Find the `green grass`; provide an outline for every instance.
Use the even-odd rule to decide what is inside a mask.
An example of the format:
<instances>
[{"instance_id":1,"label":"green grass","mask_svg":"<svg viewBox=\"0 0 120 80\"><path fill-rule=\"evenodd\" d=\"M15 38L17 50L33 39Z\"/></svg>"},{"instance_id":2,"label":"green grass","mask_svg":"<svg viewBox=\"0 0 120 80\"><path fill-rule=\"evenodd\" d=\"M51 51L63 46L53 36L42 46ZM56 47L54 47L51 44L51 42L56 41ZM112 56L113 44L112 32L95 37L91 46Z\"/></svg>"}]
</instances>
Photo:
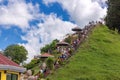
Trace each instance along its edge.
<instances>
[{"instance_id":1,"label":"green grass","mask_svg":"<svg viewBox=\"0 0 120 80\"><path fill-rule=\"evenodd\" d=\"M49 80L120 80L120 35L115 32L108 30L107 27L103 26L99 26L101 27L96 27L93 31L88 38L81 46L77 51L75 55L70 58L69 63L65 65L66 66L60 68L52 74L48 76Z\"/></svg>"}]
</instances>

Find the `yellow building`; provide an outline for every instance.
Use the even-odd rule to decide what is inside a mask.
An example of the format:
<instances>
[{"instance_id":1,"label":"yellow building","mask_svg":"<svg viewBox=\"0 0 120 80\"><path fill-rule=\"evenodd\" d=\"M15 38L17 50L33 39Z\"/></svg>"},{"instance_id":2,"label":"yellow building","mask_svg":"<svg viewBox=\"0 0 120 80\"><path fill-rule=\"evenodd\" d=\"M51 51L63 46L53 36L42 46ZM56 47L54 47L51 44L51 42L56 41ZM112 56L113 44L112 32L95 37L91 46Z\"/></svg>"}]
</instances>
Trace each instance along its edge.
<instances>
[{"instance_id":1,"label":"yellow building","mask_svg":"<svg viewBox=\"0 0 120 80\"><path fill-rule=\"evenodd\" d=\"M0 80L20 80L20 74L26 71L26 69L22 67L21 67L17 64L6 57L2 54L0 52Z\"/></svg>"}]
</instances>

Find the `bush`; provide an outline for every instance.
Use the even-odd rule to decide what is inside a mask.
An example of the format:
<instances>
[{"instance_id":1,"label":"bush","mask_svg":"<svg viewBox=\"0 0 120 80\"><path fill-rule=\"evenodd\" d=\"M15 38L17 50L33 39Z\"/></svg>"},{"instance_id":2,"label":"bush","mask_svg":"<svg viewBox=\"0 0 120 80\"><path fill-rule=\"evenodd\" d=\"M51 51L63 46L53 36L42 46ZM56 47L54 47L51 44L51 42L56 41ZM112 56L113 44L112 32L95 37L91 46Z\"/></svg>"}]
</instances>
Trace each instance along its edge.
<instances>
[{"instance_id":1,"label":"bush","mask_svg":"<svg viewBox=\"0 0 120 80\"><path fill-rule=\"evenodd\" d=\"M30 60L32 61L24 66L28 69L30 69L36 66L39 62L39 60L33 59L34 60Z\"/></svg>"},{"instance_id":2,"label":"bush","mask_svg":"<svg viewBox=\"0 0 120 80\"><path fill-rule=\"evenodd\" d=\"M46 62L48 69L52 70L54 67L53 63L54 65L54 60L52 58L48 58L46 61Z\"/></svg>"},{"instance_id":3,"label":"bush","mask_svg":"<svg viewBox=\"0 0 120 80\"><path fill-rule=\"evenodd\" d=\"M54 54L59 54L61 53L56 50L55 50L51 53Z\"/></svg>"},{"instance_id":4,"label":"bush","mask_svg":"<svg viewBox=\"0 0 120 80\"><path fill-rule=\"evenodd\" d=\"M49 44L45 45L44 47L40 49L41 53L44 53L49 51L50 53L55 50L56 50L56 44L60 41L56 39L54 40Z\"/></svg>"},{"instance_id":5,"label":"bush","mask_svg":"<svg viewBox=\"0 0 120 80\"><path fill-rule=\"evenodd\" d=\"M64 41L70 44L71 44L72 40L72 36L68 36L67 39L66 37Z\"/></svg>"}]
</instances>

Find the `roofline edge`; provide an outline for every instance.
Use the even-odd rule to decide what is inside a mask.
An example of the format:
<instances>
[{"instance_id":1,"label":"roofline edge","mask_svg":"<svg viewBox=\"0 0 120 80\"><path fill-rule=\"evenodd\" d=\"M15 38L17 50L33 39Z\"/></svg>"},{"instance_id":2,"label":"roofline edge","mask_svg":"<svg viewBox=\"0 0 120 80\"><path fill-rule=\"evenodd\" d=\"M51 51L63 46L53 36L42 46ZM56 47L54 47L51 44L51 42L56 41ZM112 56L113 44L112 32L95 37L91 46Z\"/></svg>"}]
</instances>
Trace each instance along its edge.
<instances>
[{"instance_id":1,"label":"roofline edge","mask_svg":"<svg viewBox=\"0 0 120 80\"><path fill-rule=\"evenodd\" d=\"M8 70L17 72L21 72L22 73L26 71L26 68L19 67L8 65L1 65L0 63L0 70Z\"/></svg>"}]
</instances>

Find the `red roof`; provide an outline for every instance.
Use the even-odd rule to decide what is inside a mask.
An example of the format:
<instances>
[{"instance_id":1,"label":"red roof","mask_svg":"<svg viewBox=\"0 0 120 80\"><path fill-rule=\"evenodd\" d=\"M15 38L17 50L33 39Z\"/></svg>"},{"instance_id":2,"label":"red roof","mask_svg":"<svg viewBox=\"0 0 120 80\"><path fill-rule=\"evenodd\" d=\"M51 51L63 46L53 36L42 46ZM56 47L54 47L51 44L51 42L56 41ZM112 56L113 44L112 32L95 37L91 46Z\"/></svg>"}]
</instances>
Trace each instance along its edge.
<instances>
[{"instance_id":1,"label":"red roof","mask_svg":"<svg viewBox=\"0 0 120 80\"><path fill-rule=\"evenodd\" d=\"M40 56L41 57L54 57L54 56L48 53L45 53Z\"/></svg>"},{"instance_id":2,"label":"red roof","mask_svg":"<svg viewBox=\"0 0 120 80\"><path fill-rule=\"evenodd\" d=\"M1 64L4 65L8 65L12 66L21 67L19 65L8 58L2 54L0 52L0 66Z\"/></svg>"}]
</instances>

